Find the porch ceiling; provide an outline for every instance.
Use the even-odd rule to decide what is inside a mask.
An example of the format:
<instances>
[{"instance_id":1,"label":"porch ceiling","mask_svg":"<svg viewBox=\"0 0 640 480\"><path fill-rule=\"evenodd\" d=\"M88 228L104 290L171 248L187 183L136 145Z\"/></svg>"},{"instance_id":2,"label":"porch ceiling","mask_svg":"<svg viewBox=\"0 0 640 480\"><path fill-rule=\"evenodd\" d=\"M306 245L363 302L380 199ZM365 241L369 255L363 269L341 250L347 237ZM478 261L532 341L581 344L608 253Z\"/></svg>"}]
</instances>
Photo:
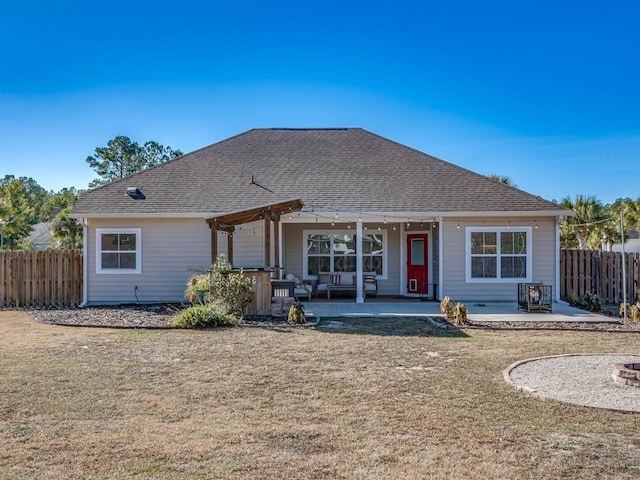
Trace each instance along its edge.
<instances>
[{"instance_id":1,"label":"porch ceiling","mask_svg":"<svg viewBox=\"0 0 640 480\"><path fill-rule=\"evenodd\" d=\"M219 230L228 231L232 231L234 226L252 222L264 218L268 215L272 221L278 221L281 215L293 212L300 211L304 205L301 199L293 199L277 203L255 207L250 209L226 213L206 219L207 223L211 226L215 226Z\"/></svg>"}]
</instances>

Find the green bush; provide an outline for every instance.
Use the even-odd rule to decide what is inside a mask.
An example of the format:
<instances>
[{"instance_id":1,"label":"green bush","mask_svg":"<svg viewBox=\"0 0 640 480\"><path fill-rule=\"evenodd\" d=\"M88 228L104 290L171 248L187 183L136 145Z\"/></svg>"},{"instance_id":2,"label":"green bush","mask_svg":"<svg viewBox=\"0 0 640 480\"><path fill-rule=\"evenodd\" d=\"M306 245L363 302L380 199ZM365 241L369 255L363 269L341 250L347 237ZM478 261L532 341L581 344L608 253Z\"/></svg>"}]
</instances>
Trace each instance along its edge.
<instances>
[{"instance_id":1,"label":"green bush","mask_svg":"<svg viewBox=\"0 0 640 480\"><path fill-rule=\"evenodd\" d=\"M212 296L221 301L227 306L230 313L239 319L243 318L246 307L250 305L254 297L253 286L256 280L252 277L244 276L242 269L238 272L234 272L223 254L220 256L212 268L210 277Z\"/></svg>"},{"instance_id":2,"label":"green bush","mask_svg":"<svg viewBox=\"0 0 640 480\"><path fill-rule=\"evenodd\" d=\"M187 288L185 291L185 295L191 304L206 304L210 299L210 293L211 289L210 278L208 274L199 274L191 277L187 283Z\"/></svg>"},{"instance_id":3,"label":"green bush","mask_svg":"<svg viewBox=\"0 0 640 480\"><path fill-rule=\"evenodd\" d=\"M224 305L219 302L212 302L205 305L200 304L189 307L181 311L172 321L172 325L177 328L191 328L220 326L232 326L238 324L238 318L228 312Z\"/></svg>"},{"instance_id":4,"label":"green bush","mask_svg":"<svg viewBox=\"0 0 640 480\"><path fill-rule=\"evenodd\" d=\"M580 303L587 311L597 312L601 311L601 301L598 295L587 291L583 297Z\"/></svg>"},{"instance_id":5,"label":"green bush","mask_svg":"<svg viewBox=\"0 0 640 480\"><path fill-rule=\"evenodd\" d=\"M192 276L187 283L185 295L193 306L207 306L213 303L220 304L226 313L236 318L236 323L243 318L245 309L253 300L254 294L253 287L256 280L252 277L244 276L242 270L234 271L227 261L224 255L220 255L209 273ZM194 311L192 319L188 321L188 325L202 326L201 322L206 315L204 311Z\"/></svg>"}]
</instances>

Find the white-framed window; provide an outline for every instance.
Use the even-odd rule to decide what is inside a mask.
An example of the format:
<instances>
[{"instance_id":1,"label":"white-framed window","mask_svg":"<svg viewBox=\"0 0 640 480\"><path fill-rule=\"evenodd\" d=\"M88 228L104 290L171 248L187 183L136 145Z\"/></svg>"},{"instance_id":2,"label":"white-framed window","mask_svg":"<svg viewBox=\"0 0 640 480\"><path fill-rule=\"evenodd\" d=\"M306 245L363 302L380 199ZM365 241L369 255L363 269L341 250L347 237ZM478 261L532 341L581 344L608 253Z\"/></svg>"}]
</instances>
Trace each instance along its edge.
<instances>
[{"instance_id":1,"label":"white-framed window","mask_svg":"<svg viewBox=\"0 0 640 480\"><path fill-rule=\"evenodd\" d=\"M320 272L356 272L356 233L350 230L342 231L331 231L312 230L303 232L303 245L304 249L303 258L304 265L303 272L305 278L314 277ZM387 233L385 229L379 231L363 233L362 244L363 272L376 272L378 278L386 278L387 252Z\"/></svg>"},{"instance_id":2,"label":"white-framed window","mask_svg":"<svg viewBox=\"0 0 640 480\"><path fill-rule=\"evenodd\" d=\"M101 274L137 274L141 273L141 228L96 228L96 273Z\"/></svg>"},{"instance_id":3,"label":"white-framed window","mask_svg":"<svg viewBox=\"0 0 640 480\"><path fill-rule=\"evenodd\" d=\"M466 282L530 282L532 275L532 227L466 227Z\"/></svg>"}]
</instances>

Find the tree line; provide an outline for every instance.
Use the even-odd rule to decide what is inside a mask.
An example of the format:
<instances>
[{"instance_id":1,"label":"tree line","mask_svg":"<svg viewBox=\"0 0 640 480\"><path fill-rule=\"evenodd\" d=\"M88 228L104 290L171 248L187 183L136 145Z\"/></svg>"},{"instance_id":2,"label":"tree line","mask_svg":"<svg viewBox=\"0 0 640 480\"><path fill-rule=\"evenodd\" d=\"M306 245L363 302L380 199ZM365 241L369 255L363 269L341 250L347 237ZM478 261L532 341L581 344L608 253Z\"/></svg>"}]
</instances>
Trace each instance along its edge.
<instances>
[{"instance_id":1,"label":"tree line","mask_svg":"<svg viewBox=\"0 0 640 480\"><path fill-rule=\"evenodd\" d=\"M47 191L32 178L5 175L0 181L0 249L31 249L35 247L28 239L34 225L40 222L50 222L55 243L49 248L78 248L82 246L82 227L69 215L82 191L72 187L64 188L57 192ZM604 204L593 195L578 195L564 197L559 204L574 211L575 215L564 219L560 231L562 249L606 249L612 245L620 242L622 230L625 234L640 224L640 199L619 198L611 204ZM141 145L126 136L116 136L103 147L97 147L93 155L89 155L85 161L99 176L89 184L90 188L106 184L183 155L181 151L150 140ZM516 187L511 178L495 174L487 174L488 179ZM621 214L624 220L624 226L619 225Z\"/></svg>"},{"instance_id":2,"label":"tree line","mask_svg":"<svg viewBox=\"0 0 640 480\"><path fill-rule=\"evenodd\" d=\"M0 248L14 250L31 250L37 247L28 239L35 225L41 222L48 222L55 242L47 248L80 248L82 244L82 226L75 220L68 216L82 192L74 187L66 187L57 192L46 190L30 177L16 177L12 175L5 175L0 181ZM99 176L89 184L90 188L109 183L180 156L182 152L149 140L141 145L125 136L118 136L108 142L106 146L96 148L94 154L87 157L85 161Z\"/></svg>"}]
</instances>

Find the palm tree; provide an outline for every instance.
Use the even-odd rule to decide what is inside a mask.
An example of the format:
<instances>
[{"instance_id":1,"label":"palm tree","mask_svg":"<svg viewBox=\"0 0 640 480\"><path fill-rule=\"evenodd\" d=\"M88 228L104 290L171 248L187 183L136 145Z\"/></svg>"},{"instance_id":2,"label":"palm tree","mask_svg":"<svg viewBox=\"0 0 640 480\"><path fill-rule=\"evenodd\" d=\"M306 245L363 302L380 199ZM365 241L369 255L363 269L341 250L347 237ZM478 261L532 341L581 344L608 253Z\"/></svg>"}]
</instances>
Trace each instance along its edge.
<instances>
[{"instance_id":1,"label":"palm tree","mask_svg":"<svg viewBox=\"0 0 640 480\"><path fill-rule=\"evenodd\" d=\"M574 233L580 250L588 250L590 243L595 247L600 244L602 238L595 238L600 229L595 226L607 218L606 211L600 200L593 195L576 195L575 200L568 196L562 199L561 205L574 211L575 215L567 219L563 225L566 234Z\"/></svg>"},{"instance_id":2,"label":"palm tree","mask_svg":"<svg viewBox=\"0 0 640 480\"><path fill-rule=\"evenodd\" d=\"M518 187L517 186L510 177L497 174L487 174L486 177L498 182L501 183L514 187Z\"/></svg>"}]
</instances>

